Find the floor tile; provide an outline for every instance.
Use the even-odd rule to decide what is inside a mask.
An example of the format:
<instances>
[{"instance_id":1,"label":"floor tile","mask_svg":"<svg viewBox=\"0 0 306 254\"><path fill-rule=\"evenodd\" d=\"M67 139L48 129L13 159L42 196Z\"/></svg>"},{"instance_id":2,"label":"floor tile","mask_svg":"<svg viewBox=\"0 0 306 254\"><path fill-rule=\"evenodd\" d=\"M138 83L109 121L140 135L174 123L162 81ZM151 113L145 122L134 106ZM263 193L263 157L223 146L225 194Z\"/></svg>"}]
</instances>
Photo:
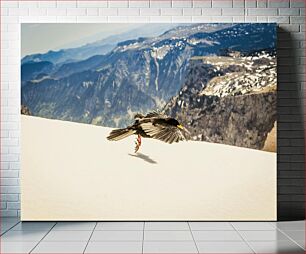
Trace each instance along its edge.
<instances>
[{"instance_id":1,"label":"floor tile","mask_svg":"<svg viewBox=\"0 0 306 254\"><path fill-rule=\"evenodd\" d=\"M186 242L144 242L143 251L143 253L189 253L189 254L193 253L197 253L197 251L195 243L190 241L189 242L185 241Z\"/></svg>"},{"instance_id":2,"label":"floor tile","mask_svg":"<svg viewBox=\"0 0 306 254\"><path fill-rule=\"evenodd\" d=\"M52 222L21 222L19 223L10 230L17 231L47 231L51 229L51 228L56 224Z\"/></svg>"},{"instance_id":3,"label":"floor tile","mask_svg":"<svg viewBox=\"0 0 306 254\"><path fill-rule=\"evenodd\" d=\"M229 222L189 222L189 223L191 230L202 230L207 231L205 230L228 231L233 231L235 230Z\"/></svg>"},{"instance_id":4,"label":"floor tile","mask_svg":"<svg viewBox=\"0 0 306 254\"><path fill-rule=\"evenodd\" d=\"M58 222L54 227L52 230L60 231L64 231L69 230L67 231L78 230L83 230L88 231L93 230L96 224L96 222Z\"/></svg>"},{"instance_id":5,"label":"floor tile","mask_svg":"<svg viewBox=\"0 0 306 254\"><path fill-rule=\"evenodd\" d=\"M243 238L247 241L274 241L289 240L289 238L282 233L276 230L272 231L239 231L239 232Z\"/></svg>"},{"instance_id":6,"label":"floor tile","mask_svg":"<svg viewBox=\"0 0 306 254\"><path fill-rule=\"evenodd\" d=\"M49 232L43 240L44 241L49 241L60 242L65 241L69 242L80 241L88 241L92 232L93 231L53 231L53 230Z\"/></svg>"},{"instance_id":7,"label":"floor tile","mask_svg":"<svg viewBox=\"0 0 306 254\"><path fill-rule=\"evenodd\" d=\"M275 227L268 222L235 222L231 223L236 230L275 230Z\"/></svg>"},{"instance_id":8,"label":"floor tile","mask_svg":"<svg viewBox=\"0 0 306 254\"><path fill-rule=\"evenodd\" d=\"M200 253L253 253L252 249L244 242L197 242L197 246L199 250Z\"/></svg>"},{"instance_id":9,"label":"floor tile","mask_svg":"<svg viewBox=\"0 0 306 254\"><path fill-rule=\"evenodd\" d=\"M36 248L34 249L32 253L83 253L84 250L86 246L87 242L40 242Z\"/></svg>"},{"instance_id":10,"label":"floor tile","mask_svg":"<svg viewBox=\"0 0 306 254\"><path fill-rule=\"evenodd\" d=\"M192 235L190 231L145 231L144 234L144 240L147 241L193 241Z\"/></svg>"},{"instance_id":11,"label":"floor tile","mask_svg":"<svg viewBox=\"0 0 306 254\"><path fill-rule=\"evenodd\" d=\"M289 254L300 253L304 253L304 250L297 245L290 241L263 241L261 242L248 242L252 248L253 249L254 249L256 253L285 253Z\"/></svg>"},{"instance_id":12,"label":"floor tile","mask_svg":"<svg viewBox=\"0 0 306 254\"><path fill-rule=\"evenodd\" d=\"M96 227L95 230L133 230L142 231L144 226L144 222L99 222Z\"/></svg>"},{"instance_id":13,"label":"floor tile","mask_svg":"<svg viewBox=\"0 0 306 254\"><path fill-rule=\"evenodd\" d=\"M90 240L91 241L142 241L143 239L143 231L94 231Z\"/></svg>"},{"instance_id":14,"label":"floor tile","mask_svg":"<svg viewBox=\"0 0 306 254\"><path fill-rule=\"evenodd\" d=\"M196 241L243 241L243 240L236 231L192 231L193 236Z\"/></svg>"},{"instance_id":15,"label":"floor tile","mask_svg":"<svg viewBox=\"0 0 306 254\"><path fill-rule=\"evenodd\" d=\"M1 249L0 253L28 253L34 248L37 243L38 242L1 242Z\"/></svg>"},{"instance_id":16,"label":"floor tile","mask_svg":"<svg viewBox=\"0 0 306 254\"><path fill-rule=\"evenodd\" d=\"M286 231L288 230L284 231L286 230L282 231L284 233L294 240L305 240L305 231L299 231L295 230L289 231L290 230Z\"/></svg>"},{"instance_id":17,"label":"floor tile","mask_svg":"<svg viewBox=\"0 0 306 254\"><path fill-rule=\"evenodd\" d=\"M305 232L305 221L285 221L283 222L276 222L273 224L277 226L276 227L282 230L304 230Z\"/></svg>"},{"instance_id":18,"label":"floor tile","mask_svg":"<svg viewBox=\"0 0 306 254\"><path fill-rule=\"evenodd\" d=\"M189 226L187 222L145 222L145 230L183 230L190 231Z\"/></svg>"},{"instance_id":19,"label":"floor tile","mask_svg":"<svg viewBox=\"0 0 306 254\"><path fill-rule=\"evenodd\" d=\"M1 234L8 230L9 230L15 226L19 224L20 223L16 221L14 222L5 222L1 223L0 227L1 231Z\"/></svg>"},{"instance_id":20,"label":"floor tile","mask_svg":"<svg viewBox=\"0 0 306 254\"><path fill-rule=\"evenodd\" d=\"M40 241L47 233L48 232L32 231L11 231L11 230L1 236L1 241L14 242L28 242Z\"/></svg>"},{"instance_id":21,"label":"floor tile","mask_svg":"<svg viewBox=\"0 0 306 254\"><path fill-rule=\"evenodd\" d=\"M86 249L85 253L142 253L142 242L89 242L89 243Z\"/></svg>"},{"instance_id":22,"label":"floor tile","mask_svg":"<svg viewBox=\"0 0 306 254\"><path fill-rule=\"evenodd\" d=\"M293 231L282 231L284 234L288 236L300 246L305 249L305 231L291 230Z\"/></svg>"}]
</instances>

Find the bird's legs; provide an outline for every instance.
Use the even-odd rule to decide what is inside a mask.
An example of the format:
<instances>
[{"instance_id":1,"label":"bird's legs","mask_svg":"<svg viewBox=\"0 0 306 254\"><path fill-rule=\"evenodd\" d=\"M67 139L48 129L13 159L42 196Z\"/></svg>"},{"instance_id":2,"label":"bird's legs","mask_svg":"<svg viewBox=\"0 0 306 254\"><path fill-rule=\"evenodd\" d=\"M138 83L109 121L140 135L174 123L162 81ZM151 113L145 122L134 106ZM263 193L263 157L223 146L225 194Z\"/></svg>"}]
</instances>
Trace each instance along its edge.
<instances>
[{"instance_id":1,"label":"bird's legs","mask_svg":"<svg viewBox=\"0 0 306 254\"><path fill-rule=\"evenodd\" d=\"M138 136L135 142L136 146L135 149L135 153L138 151L141 145L141 137L138 133Z\"/></svg>"}]
</instances>

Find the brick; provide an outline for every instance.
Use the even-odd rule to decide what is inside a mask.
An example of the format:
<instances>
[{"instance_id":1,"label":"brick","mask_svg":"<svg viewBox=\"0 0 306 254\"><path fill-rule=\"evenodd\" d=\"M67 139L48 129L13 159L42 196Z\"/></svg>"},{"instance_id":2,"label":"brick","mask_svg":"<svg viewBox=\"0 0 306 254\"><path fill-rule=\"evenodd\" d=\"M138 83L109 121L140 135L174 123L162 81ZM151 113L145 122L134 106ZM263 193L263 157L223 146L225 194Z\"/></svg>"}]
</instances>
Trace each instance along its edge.
<instances>
[{"instance_id":1,"label":"brick","mask_svg":"<svg viewBox=\"0 0 306 254\"><path fill-rule=\"evenodd\" d=\"M1 8L18 8L18 1L1 1Z\"/></svg>"},{"instance_id":2,"label":"brick","mask_svg":"<svg viewBox=\"0 0 306 254\"><path fill-rule=\"evenodd\" d=\"M279 27L280 29L285 31L288 32L299 32L300 30L300 29L299 25L295 24L296 25L292 24L280 24Z\"/></svg>"},{"instance_id":3,"label":"brick","mask_svg":"<svg viewBox=\"0 0 306 254\"><path fill-rule=\"evenodd\" d=\"M278 8L285 7L289 7L290 3L288 0L269 0L268 3L268 7L274 7Z\"/></svg>"},{"instance_id":4,"label":"brick","mask_svg":"<svg viewBox=\"0 0 306 254\"><path fill-rule=\"evenodd\" d=\"M55 17L52 18L55 18L57 23L75 23L77 22L77 18L82 18L82 16L79 17L75 16L59 16ZM48 23L47 20L46 23ZM83 18L85 17L84 15Z\"/></svg>"},{"instance_id":5,"label":"brick","mask_svg":"<svg viewBox=\"0 0 306 254\"><path fill-rule=\"evenodd\" d=\"M230 22L229 23L233 22L233 17L231 16L212 16L211 19L212 17L212 22L222 22L226 23Z\"/></svg>"},{"instance_id":6,"label":"brick","mask_svg":"<svg viewBox=\"0 0 306 254\"><path fill-rule=\"evenodd\" d=\"M190 16L173 16L172 18L172 22L176 23L180 23L182 22L187 23L192 22L192 17Z\"/></svg>"},{"instance_id":7,"label":"brick","mask_svg":"<svg viewBox=\"0 0 306 254\"><path fill-rule=\"evenodd\" d=\"M249 0L245 1L245 7L248 8L255 8L257 6L256 1L257 0Z\"/></svg>"},{"instance_id":8,"label":"brick","mask_svg":"<svg viewBox=\"0 0 306 254\"><path fill-rule=\"evenodd\" d=\"M32 16L40 16L47 15L47 9L45 8L31 8L29 11L29 15Z\"/></svg>"},{"instance_id":9,"label":"brick","mask_svg":"<svg viewBox=\"0 0 306 254\"><path fill-rule=\"evenodd\" d=\"M128 22L133 23L148 23L150 22L150 18L147 16L128 16Z\"/></svg>"},{"instance_id":10,"label":"brick","mask_svg":"<svg viewBox=\"0 0 306 254\"><path fill-rule=\"evenodd\" d=\"M56 1L39 1L38 5L40 9L41 8L56 8L57 4L56 6Z\"/></svg>"},{"instance_id":11,"label":"brick","mask_svg":"<svg viewBox=\"0 0 306 254\"><path fill-rule=\"evenodd\" d=\"M37 8L38 6L38 1L19 1L19 8Z\"/></svg>"},{"instance_id":12,"label":"brick","mask_svg":"<svg viewBox=\"0 0 306 254\"><path fill-rule=\"evenodd\" d=\"M9 11L9 15L12 16L28 16L29 14L29 9L27 8L20 9L18 8L10 8Z\"/></svg>"},{"instance_id":13,"label":"brick","mask_svg":"<svg viewBox=\"0 0 306 254\"><path fill-rule=\"evenodd\" d=\"M11 178L9 177L16 178L19 176L19 171L17 170L4 170L1 166L1 177L4 177Z\"/></svg>"},{"instance_id":14,"label":"brick","mask_svg":"<svg viewBox=\"0 0 306 254\"><path fill-rule=\"evenodd\" d=\"M215 16L220 15L221 17L221 12L222 14L221 8L212 8L214 9L206 8L202 8L202 15L205 16Z\"/></svg>"},{"instance_id":15,"label":"brick","mask_svg":"<svg viewBox=\"0 0 306 254\"><path fill-rule=\"evenodd\" d=\"M119 17L120 15L125 16L138 16L140 12L138 8L120 8L119 7L118 12Z\"/></svg>"},{"instance_id":16,"label":"brick","mask_svg":"<svg viewBox=\"0 0 306 254\"><path fill-rule=\"evenodd\" d=\"M245 22L245 17L243 16L233 16L233 22L239 22L237 23L241 22Z\"/></svg>"},{"instance_id":17,"label":"brick","mask_svg":"<svg viewBox=\"0 0 306 254\"><path fill-rule=\"evenodd\" d=\"M107 7L107 0L94 1L90 0L92 1L78 1L77 3L77 7L80 8L98 8Z\"/></svg>"},{"instance_id":18,"label":"brick","mask_svg":"<svg viewBox=\"0 0 306 254\"><path fill-rule=\"evenodd\" d=\"M296 16L300 14L300 12L298 8L280 8L279 11L279 15L289 16L294 15Z\"/></svg>"},{"instance_id":19,"label":"brick","mask_svg":"<svg viewBox=\"0 0 306 254\"><path fill-rule=\"evenodd\" d=\"M183 11L183 15L186 16L198 16L202 14L202 9L200 8L184 8Z\"/></svg>"},{"instance_id":20,"label":"brick","mask_svg":"<svg viewBox=\"0 0 306 254\"><path fill-rule=\"evenodd\" d=\"M192 7L192 0L173 0L172 3L172 7L176 8L177 7Z\"/></svg>"},{"instance_id":21,"label":"brick","mask_svg":"<svg viewBox=\"0 0 306 254\"><path fill-rule=\"evenodd\" d=\"M67 15L70 16L85 16L86 14L86 9L84 8L68 8L67 11Z\"/></svg>"},{"instance_id":22,"label":"brick","mask_svg":"<svg viewBox=\"0 0 306 254\"><path fill-rule=\"evenodd\" d=\"M266 8L268 5L267 0L257 0L257 7L260 8Z\"/></svg>"},{"instance_id":23,"label":"brick","mask_svg":"<svg viewBox=\"0 0 306 254\"><path fill-rule=\"evenodd\" d=\"M195 16L193 17L192 18L193 22L210 22L212 21L212 17L208 16Z\"/></svg>"},{"instance_id":24,"label":"brick","mask_svg":"<svg viewBox=\"0 0 306 254\"><path fill-rule=\"evenodd\" d=\"M212 7L230 8L234 7L233 6L233 1L231 0L212 0Z\"/></svg>"},{"instance_id":25,"label":"brick","mask_svg":"<svg viewBox=\"0 0 306 254\"><path fill-rule=\"evenodd\" d=\"M172 20L173 19L169 16L163 16L165 17L159 16L150 16L150 22L155 23L167 22L171 22Z\"/></svg>"},{"instance_id":26,"label":"brick","mask_svg":"<svg viewBox=\"0 0 306 254\"><path fill-rule=\"evenodd\" d=\"M119 8L128 7L128 1L126 0L122 0L124 1L108 1L108 6L112 8Z\"/></svg>"},{"instance_id":27,"label":"brick","mask_svg":"<svg viewBox=\"0 0 306 254\"><path fill-rule=\"evenodd\" d=\"M17 210L5 210L1 211L1 216L4 217L17 217L18 213L17 214Z\"/></svg>"},{"instance_id":28,"label":"brick","mask_svg":"<svg viewBox=\"0 0 306 254\"><path fill-rule=\"evenodd\" d=\"M194 8L201 7L207 7L205 8L209 7L212 7L212 3L211 0L194 0L193 2L193 6Z\"/></svg>"},{"instance_id":29,"label":"brick","mask_svg":"<svg viewBox=\"0 0 306 254\"><path fill-rule=\"evenodd\" d=\"M244 8L245 7L245 3L244 0L233 0L233 7L236 8Z\"/></svg>"},{"instance_id":30,"label":"brick","mask_svg":"<svg viewBox=\"0 0 306 254\"><path fill-rule=\"evenodd\" d=\"M2 186L12 186L16 185L15 186L19 184L18 181L18 179L16 178L3 178L1 175L0 184Z\"/></svg>"},{"instance_id":31,"label":"brick","mask_svg":"<svg viewBox=\"0 0 306 254\"><path fill-rule=\"evenodd\" d=\"M298 16L291 16L290 19L290 23L294 24L301 23L299 24L304 24L305 18L306 17Z\"/></svg>"},{"instance_id":32,"label":"brick","mask_svg":"<svg viewBox=\"0 0 306 254\"><path fill-rule=\"evenodd\" d=\"M87 16L98 16L99 15L99 11L98 8L87 8L86 11Z\"/></svg>"},{"instance_id":33,"label":"brick","mask_svg":"<svg viewBox=\"0 0 306 254\"><path fill-rule=\"evenodd\" d=\"M99 8L99 15L104 16L117 16L118 14L118 9L114 8Z\"/></svg>"},{"instance_id":34,"label":"brick","mask_svg":"<svg viewBox=\"0 0 306 254\"><path fill-rule=\"evenodd\" d=\"M305 7L305 1L303 0L290 0L290 7L301 7L301 8Z\"/></svg>"},{"instance_id":35,"label":"brick","mask_svg":"<svg viewBox=\"0 0 306 254\"><path fill-rule=\"evenodd\" d=\"M118 23L123 22L128 22L128 17L126 16L109 16L108 18L108 22L120 22Z\"/></svg>"},{"instance_id":36,"label":"brick","mask_svg":"<svg viewBox=\"0 0 306 254\"><path fill-rule=\"evenodd\" d=\"M18 162L10 162L10 164L9 168L13 170L19 170L20 168L20 163Z\"/></svg>"},{"instance_id":37,"label":"brick","mask_svg":"<svg viewBox=\"0 0 306 254\"><path fill-rule=\"evenodd\" d=\"M262 16L276 16L277 14L277 9L275 8L251 8L247 9L247 11L248 16L249 15Z\"/></svg>"},{"instance_id":38,"label":"brick","mask_svg":"<svg viewBox=\"0 0 306 254\"><path fill-rule=\"evenodd\" d=\"M276 17L268 17L268 22L272 22L285 24L289 24L289 17L283 16L276 16L278 17L274 16Z\"/></svg>"},{"instance_id":39,"label":"brick","mask_svg":"<svg viewBox=\"0 0 306 254\"><path fill-rule=\"evenodd\" d=\"M226 8L222 9L222 15L227 16L243 16L245 13L245 9L243 8Z\"/></svg>"},{"instance_id":40,"label":"brick","mask_svg":"<svg viewBox=\"0 0 306 254\"><path fill-rule=\"evenodd\" d=\"M7 208L13 210L21 209L20 208L20 202L7 202Z\"/></svg>"},{"instance_id":41,"label":"brick","mask_svg":"<svg viewBox=\"0 0 306 254\"><path fill-rule=\"evenodd\" d=\"M297 154L301 154L303 155L305 151L304 152L304 147L279 147L278 150L278 154L292 154L296 155Z\"/></svg>"},{"instance_id":42,"label":"brick","mask_svg":"<svg viewBox=\"0 0 306 254\"><path fill-rule=\"evenodd\" d=\"M257 18L255 17L253 17L245 16L245 22L257 22Z\"/></svg>"},{"instance_id":43,"label":"brick","mask_svg":"<svg viewBox=\"0 0 306 254\"><path fill-rule=\"evenodd\" d=\"M171 6L171 0L150 0L150 9L151 7L156 8L170 8Z\"/></svg>"},{"instance_id":44,"label":"brick","mask_svg":"<svg viewBox=\"0 0 306 254\"><path fill-rule=\"evenodd\" d=\"M268 22L268 17L264 16L260 16L256 17L257 22Z\"/></svg>"},{"instance_id":45,"label":"brick","mask_svg":"<svg viewBox=\"0 0 306 254\"><path fill-rule=\"evenodd\" d=\"M67 9L65 8L56 8L52 9L47 9L47 15L50 16L63 16L67 15Z\"/></svg>"},{"instance_id":46,"label":"brick","mask_svg":"<svg viewBox=\"0 0 306 254\"><path fill-rule=\"evenodd\" d=\"M146 8L150 7L150 1L148 0L140 0L142 1L136 0L130 0L129 3L129 7L132 8Z\"/></svg>"},{"instance_id":47,"label":"brick","mask_svg":"<svg viewBox=\"0 0 306 254\"><path fill-rule=\"evenodd\" d=\"M15 202L19 200L19 198L18 194L1 194L1 201L15 201Z\"/></svg>"},{"instance_id":48,"label":"brick","mask_svg":"<svg viewBox=\"0 0 306 254\"><path fill-rule=\"evenodd\" d=\"M182 8L164 8L166 9L161 9L161 15L168 16L180 16L184 13L183 12Z\"/></svg>"},{"instance_id":49,"label":"brick","mask_svg":"<svg viewBox=\"0 0 306 254\"><path fill-rule=\"evenodd\" d=\"M3 194L18 194L20 193L20 189L19 186L0 186L1 192Z\"/></svg>"},{"instance_id":50,"label":"brick","mask_svg":"<svg viewBox=\"0 0 306 254\"><path fill-rule=\"evenodd\" d=\"M76 16L76 21L82 23L82 22L85 23L103 22L107 22L108 20L106 16Z\"/></svg>"},{"instance_id":51,"label":"brick","mask_svg":"<svg viewBox=\"0 0 306 254\"><path fill-rule=\"evenodd\" d=\"M57 7L62 8L76 8L77 6L77 1L71 1L73 0L68 1L64 1L60 0L61 1L57 1Z\"/></svg>"},{"instance_id":52,"label":"brick","mask_svg":"<svg viewBox=\"0 0 306 254\"><path fill-rule=\"evenodd\" d=\"M161 11L160 10L159 8L144 8L140 9L140 15L143 16L159 16Z\"/></svg>"}]
</instances>

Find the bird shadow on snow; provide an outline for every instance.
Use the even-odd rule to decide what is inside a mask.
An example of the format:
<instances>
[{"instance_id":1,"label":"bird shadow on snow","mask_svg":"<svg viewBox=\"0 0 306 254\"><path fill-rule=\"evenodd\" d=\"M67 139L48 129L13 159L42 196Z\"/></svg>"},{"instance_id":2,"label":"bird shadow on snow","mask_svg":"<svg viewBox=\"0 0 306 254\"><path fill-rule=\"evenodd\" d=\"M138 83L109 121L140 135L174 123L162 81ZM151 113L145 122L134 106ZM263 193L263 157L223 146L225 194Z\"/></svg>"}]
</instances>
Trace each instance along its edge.
<instances>
[{"instance_id":1,"label":"bird shadow on snow","mask_svg":"<svg viewBox=\"0 0 306 254\"><path fill-rule=\"evenodd\" d=\"M141 153L138 153L134 154L127 154L130 156L134 157L139 158L149 163L153 164L157 164L157 162L149 157L150 156Z\"/></svg>"}]
</instances>

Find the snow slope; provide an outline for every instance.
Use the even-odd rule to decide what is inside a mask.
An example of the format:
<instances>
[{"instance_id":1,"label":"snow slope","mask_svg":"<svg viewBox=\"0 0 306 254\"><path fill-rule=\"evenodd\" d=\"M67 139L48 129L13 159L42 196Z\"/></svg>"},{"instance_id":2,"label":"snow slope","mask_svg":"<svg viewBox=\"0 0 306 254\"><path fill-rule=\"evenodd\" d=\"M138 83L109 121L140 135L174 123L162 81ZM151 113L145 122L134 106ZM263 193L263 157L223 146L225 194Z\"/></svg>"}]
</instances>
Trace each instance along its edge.
<instances>
[{"instance_id":1,"label":"snow slope","mask_svg":"<svg viewBox=\"0 0 306 254\"><path fill-rule=\"evenodd\" d=\"M276 154L262 151L211 143L192 141L169 145L156 140L144 139L139 153L134 154L134 136L122 141L114 142L109 141L105 138L112 129L96 126L41 118L22 115L22 138L22 178L21 182L22 194L22 220L276 220Z\"/></svg>"}]
</instances>

